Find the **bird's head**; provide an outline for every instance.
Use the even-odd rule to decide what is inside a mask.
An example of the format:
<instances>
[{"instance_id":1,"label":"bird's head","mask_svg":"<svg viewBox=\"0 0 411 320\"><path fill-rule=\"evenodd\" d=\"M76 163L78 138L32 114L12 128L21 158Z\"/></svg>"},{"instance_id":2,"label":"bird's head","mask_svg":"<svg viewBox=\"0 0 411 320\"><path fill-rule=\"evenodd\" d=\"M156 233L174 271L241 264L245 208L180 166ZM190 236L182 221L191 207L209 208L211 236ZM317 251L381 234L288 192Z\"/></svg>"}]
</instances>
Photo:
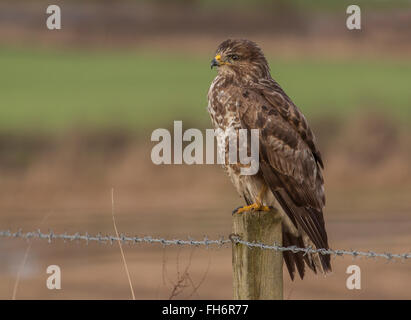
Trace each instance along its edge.
<instances>
[{"instance_id":1,"label":"bird's head","mask_svg":"<svg viewBox=\"0 0 411 320\"><path fill-rule=\"evenodd\" d=\"M244 76L248 76L260 78L263 77L269 77L269 67L266 59L262 51L258 45L252 41L240 39L228 39L221 43L217 48L215 56L211 62L211 68L218 67L219 73L235 73Z\"/></svg>"}]
</instances>

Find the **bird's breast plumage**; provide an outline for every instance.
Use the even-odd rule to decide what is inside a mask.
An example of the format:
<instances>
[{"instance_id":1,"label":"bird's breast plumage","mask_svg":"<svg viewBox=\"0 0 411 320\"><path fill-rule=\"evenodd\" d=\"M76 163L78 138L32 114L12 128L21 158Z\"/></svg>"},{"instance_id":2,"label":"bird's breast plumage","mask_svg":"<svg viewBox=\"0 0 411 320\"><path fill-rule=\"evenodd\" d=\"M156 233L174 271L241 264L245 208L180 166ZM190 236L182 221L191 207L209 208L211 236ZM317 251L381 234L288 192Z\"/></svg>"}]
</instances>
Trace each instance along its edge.
<instances>
[{"instance_id":1,"label":"bird's breast plumage","mask_svg":"<svg viewBox=\"0 0 411 320\"><path fill-rule=\"evenodd\" d=\"M239 141L239 129L243 129L241 123L237 109L240 107L238 97L241 93L242 89L228 78L218 75L211 84L208 94L208 109L213 125L216 130L217 149L220 159L224 159L223 167L230 178L238 193L243 196L251 202L256 198L263 182L259 175L255 175L249 176L245 175L241 175L241 168L245 166L238 161L235 163L230 163L229 155L230 153L230 139L237 139L232 141Z\"/></svg>"},{"instance_id":2,"label":"bird's breast plumage","mask_svg":"<svg viewBox=\"0 0 411 320\"><path fill-rule=\"evenodd\" d=\"M239 129L241 125L238 117L237 108L238 101L236 99L236 91L233 86L228 79L220 76L217 76L212 83L209 90L208 95L208 111L215 129L219 128L225 131L230 128Z\"/></svg>"}]
</instances>

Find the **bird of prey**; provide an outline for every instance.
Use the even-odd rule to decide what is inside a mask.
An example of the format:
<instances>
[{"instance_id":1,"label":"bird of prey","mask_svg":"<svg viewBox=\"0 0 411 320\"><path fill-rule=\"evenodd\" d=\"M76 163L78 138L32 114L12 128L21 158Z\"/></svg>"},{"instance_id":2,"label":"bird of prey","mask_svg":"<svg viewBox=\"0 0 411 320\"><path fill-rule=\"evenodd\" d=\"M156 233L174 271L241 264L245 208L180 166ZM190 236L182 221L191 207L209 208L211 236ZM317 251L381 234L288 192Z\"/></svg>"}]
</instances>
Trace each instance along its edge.
<instances>
[{"instance_id":1,"label":"bird of prey","mask_svg":"<svg viewBox=\"0 0 411 320\"><path fill-rule=\"evenodd\" d=\"M259 167L256 175L240 175L241 163L230 164L226 161L223 165L240 195L245 199L246 205L235 210L233 214L259 210L269 211L272 206L279 211L282 217L283 246L311 247L329 249L322 210L325 204L324 183L322 174L323 162L313 133L304 116L279 85L271 76L267 60L259 46L250 40L227 39L220 44L211 63L211 67L218 67L218 73L211 85L208 94L208 109L214 128L224 132L228 129L236 130L243 129L259 129ZM319 254L307 254L284 251L283 256L291 278L294 279L296 269L302 279L305 273L305 264L315 272L319 271L325 273L331 271L330 256ZM228 138L224 135L219 147L228 150L229 145Z\"/></svg>"}]
</instances>

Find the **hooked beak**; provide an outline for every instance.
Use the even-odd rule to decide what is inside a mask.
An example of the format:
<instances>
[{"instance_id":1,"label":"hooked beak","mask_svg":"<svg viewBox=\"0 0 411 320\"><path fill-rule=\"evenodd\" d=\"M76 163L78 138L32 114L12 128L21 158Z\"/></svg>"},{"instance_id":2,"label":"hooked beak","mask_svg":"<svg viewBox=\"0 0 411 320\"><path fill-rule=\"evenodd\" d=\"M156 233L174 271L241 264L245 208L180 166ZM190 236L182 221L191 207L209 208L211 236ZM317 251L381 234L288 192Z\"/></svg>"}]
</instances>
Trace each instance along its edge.
<instances>
[{"instance_id":1,"label":"hooked beak","mask_svg":"<svg viewBox=\"0 0 411 320\"><path fill-rule=\"evenodd\" d=\"M211 62L211 69L216 66L217 66L217 67L221 65L221 55L216 55L216 56Z\"/></svg>"}]
</instances>

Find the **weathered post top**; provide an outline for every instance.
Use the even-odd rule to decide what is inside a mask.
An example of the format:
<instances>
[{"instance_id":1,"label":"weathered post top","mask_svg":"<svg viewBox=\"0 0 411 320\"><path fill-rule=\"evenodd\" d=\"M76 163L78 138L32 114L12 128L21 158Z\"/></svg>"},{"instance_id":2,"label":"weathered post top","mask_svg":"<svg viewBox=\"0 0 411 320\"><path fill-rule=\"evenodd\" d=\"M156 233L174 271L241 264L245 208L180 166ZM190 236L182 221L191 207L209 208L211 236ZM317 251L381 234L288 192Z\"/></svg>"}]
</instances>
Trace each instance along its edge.
<instances>
[{"instance_id":1,"label":"weathered post top","mask_svg":"<svg viewBox=\"0 0 411 320\"><path fill-rule=\"evenodd\" d=\"M264 300L279 300L283 299L283 267L282 254L280 251L268 250L257 248L250 248L245 245L237 243L233 243L232 254L234 299ZM275 243L281 245L282 243L282 237L281 218L279 213L274 209L268 212L259 211L253 212L247 212L240 214L234 214L233 219L233 233L241 237L242 240L250 242L257 242L271 245Z\"/></svg>"}]
</instances>

